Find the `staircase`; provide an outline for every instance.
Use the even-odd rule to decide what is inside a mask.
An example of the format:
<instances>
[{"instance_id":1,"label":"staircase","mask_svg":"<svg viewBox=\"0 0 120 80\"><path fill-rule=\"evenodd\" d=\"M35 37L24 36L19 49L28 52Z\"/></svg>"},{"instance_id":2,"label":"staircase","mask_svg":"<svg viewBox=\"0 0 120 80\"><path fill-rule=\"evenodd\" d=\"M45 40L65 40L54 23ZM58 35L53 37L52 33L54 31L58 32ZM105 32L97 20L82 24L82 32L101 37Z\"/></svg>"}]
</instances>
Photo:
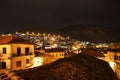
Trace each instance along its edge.
<instances>
[{"instance_id":1,"label":"staircase","mask_svg":"<svg viewBox=\"0 0 120 80\"><path fill-rule=\"evenodd\" d=\"M16 75L13 71L5 69L0 69L0 80L25 80L19 76Z\"/></svg>"},{"instance_id":2,"label":"staircase","mask_svg":"<svg viewBox=\"0 0 120 80\"><path fill-rule=\"evenodd\" d=\"M4 71L0 71L0 80L12 80L8 77L7 73L6 75Z\"/></svg>"}]
</instances>

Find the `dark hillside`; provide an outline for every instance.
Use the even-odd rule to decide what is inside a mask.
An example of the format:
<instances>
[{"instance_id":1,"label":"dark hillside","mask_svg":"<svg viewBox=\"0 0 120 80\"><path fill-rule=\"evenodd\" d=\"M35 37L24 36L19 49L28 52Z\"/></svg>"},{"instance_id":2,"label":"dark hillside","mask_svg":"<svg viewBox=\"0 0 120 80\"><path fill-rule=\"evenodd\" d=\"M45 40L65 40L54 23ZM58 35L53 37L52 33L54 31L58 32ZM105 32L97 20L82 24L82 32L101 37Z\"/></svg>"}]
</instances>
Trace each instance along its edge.
<instances>
[{"instance_id":1,"label":"dark hillside","mask_svg":"<svg viewBox=\"0 0 120 80\"><path fill-rule=\"evenodd\" d=\"M113 71L106 62L99 60L96 58L89 55L81 54L77 55L75 55L75 56L62 59L56 61L52 63L42 67L39 67L35 68L22 71L15 72L20 76L21 76L26 80L118 80L114 72Z\"/></svg>"},{"instance_id":2,"label":"dark hillside","mask_svg":"<svg viewBox=\"0 0 120 80\"><path fill-rule=\"evenodd\" d=\"M66 26L65 27L60 29L59 31L61 32L59 33L63 35L66 36L64 35L68 36L68 35L73 38L83 41L99 42L119 42L120 36L118 35L119 33L119 28L118 27L114 27L102 25L88 24L78 24L74 25Z\"/></svg>"}]
</instances>

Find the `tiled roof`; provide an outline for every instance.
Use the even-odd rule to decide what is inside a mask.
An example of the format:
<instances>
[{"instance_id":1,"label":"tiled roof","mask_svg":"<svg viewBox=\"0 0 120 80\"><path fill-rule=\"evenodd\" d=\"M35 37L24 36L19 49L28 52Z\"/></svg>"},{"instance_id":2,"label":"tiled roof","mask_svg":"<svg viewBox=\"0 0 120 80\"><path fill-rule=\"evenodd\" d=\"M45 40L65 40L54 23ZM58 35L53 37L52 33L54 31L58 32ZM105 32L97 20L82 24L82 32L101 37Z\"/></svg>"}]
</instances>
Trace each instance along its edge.
<instances>
[{"instance_id":1,"label":"tiled roof","mask_svg":"<svg viewBox=\"0 0 120 80\"><path fill-rule=\"evenodd\" d=\"M115 49L109 50L107 51L116 52L120 52L120 47L119 49Z\"/></svg>"},{"instance_id":2,"label":"tiled roof","mask_svg":"<svg viewBox=\"0 0 120 80\"><path fill-rule=\"evenodd\" d=\"M52 49L45 49L45 52L64 52L66 50L64 49L58 48L54 48Z\"/></svg>"},{"instance_id":3,"label":"tiled roof","mask_svg":"<svg viewBox=\"0 0 120 80\"><path fill-rule=\"evenodd\" d=\"M92 49L86 49L88 50L84 50L83 53L86 54L91 55L95 57L105 57L103 54Z\"/></svg>"},{"instance_id":4,"label":"tiled roof","mask_svg":"<svg viewBox=\"0 0 120 80\"><path fill-rule=\"evenodd\" d=\"M0 39L0 45L3 44L13 44L11 43L18 44L20 43L25 44L33 44L33 43L29 41L16 36L1 36Z\"/></svg>"}]
</instances>

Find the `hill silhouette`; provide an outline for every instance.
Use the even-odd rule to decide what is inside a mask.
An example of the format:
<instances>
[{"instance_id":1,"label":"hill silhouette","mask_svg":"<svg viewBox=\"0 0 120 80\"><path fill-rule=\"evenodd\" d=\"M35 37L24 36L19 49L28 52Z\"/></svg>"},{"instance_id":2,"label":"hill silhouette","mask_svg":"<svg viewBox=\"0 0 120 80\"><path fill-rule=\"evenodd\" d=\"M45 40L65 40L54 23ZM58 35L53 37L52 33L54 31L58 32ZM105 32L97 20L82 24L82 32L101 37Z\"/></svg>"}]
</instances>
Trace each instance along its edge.
<instances>
[{"instance_id":1,"label":"hill silhouette","mask_svg":"<svg viewBox=\"0 0 120 80\"><path fill-rule=\"evenodd\" d=\"M65 27L60 29L60 34L62 34L64 36L68 36L68 35L73 38L83 41L99 42L119 42L120 37L119 36L119 28L118 27L114 27L102 25L92 24L74 24L76 25L65 26Z\"/></svg>"},{"instance_id":2,"label":"hill silhouette","mask_svg":"<svg viewBox=\"0 0 120 80\"><path fill-rule=\"evenodd\" d=\"M81 54L76 55L71 57L64 58L56 61L50 64L40 67L38 67L31 69L16 71L16 74L22 77L26 80L118 80L118 77L117 79L116 75L107 63L92 56L81 53Z\"/></svg>"}]
</instances>

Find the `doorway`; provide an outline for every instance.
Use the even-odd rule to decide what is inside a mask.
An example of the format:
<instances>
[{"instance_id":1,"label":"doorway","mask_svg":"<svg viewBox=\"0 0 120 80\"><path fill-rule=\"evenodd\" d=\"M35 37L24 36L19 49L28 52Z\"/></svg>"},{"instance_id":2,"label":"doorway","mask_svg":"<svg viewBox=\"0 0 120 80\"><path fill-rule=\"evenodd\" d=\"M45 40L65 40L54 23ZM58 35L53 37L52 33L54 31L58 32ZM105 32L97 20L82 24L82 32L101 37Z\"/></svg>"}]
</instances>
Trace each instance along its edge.
<instances>
[{"instance_id":1,"label":"doorway","mask_svg":"<svg viewBox=\"0 0 120 80\"><path fill-rule=\"evenodd\" d=\"M6 62L2 62L2 69L6 69Z\"/></svg>"}]
</instances>

